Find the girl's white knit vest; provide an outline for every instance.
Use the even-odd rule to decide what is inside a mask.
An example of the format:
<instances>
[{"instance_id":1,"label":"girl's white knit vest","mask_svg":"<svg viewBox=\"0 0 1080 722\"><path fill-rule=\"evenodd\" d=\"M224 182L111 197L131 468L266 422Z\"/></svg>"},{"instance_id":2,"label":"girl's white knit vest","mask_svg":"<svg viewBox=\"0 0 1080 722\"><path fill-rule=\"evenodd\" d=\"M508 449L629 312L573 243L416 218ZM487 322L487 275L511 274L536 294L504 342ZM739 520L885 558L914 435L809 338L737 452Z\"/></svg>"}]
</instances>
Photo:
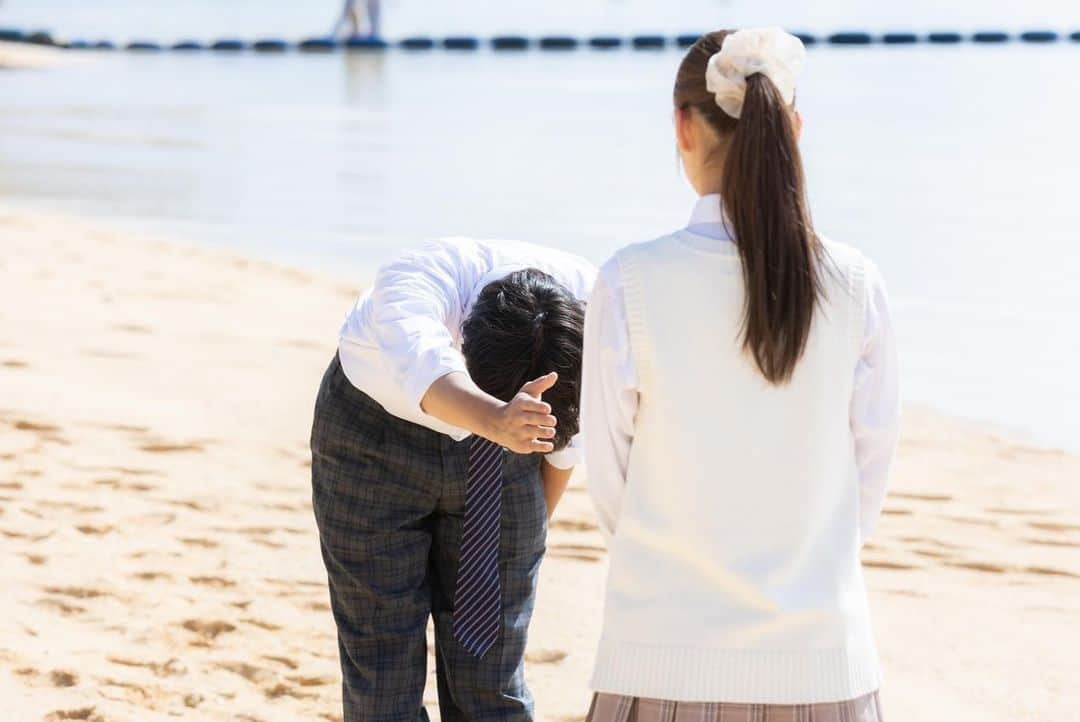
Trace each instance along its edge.
<instances>
[{"instance_id":1,"label":"girl's white knit vest","mask_svg":"<svg viewBox=\"0 0 1080 722\"><path fill-rule=\"evenodd\" d=\"M612 546L604 625L593 681L597 691L673 700L787 704L813 703L855 698L879 688L879 671L859 557L859 489L849 415L855 366L861 354L867 305L862 256L840 244L826 244L832 262L825 268L826 297L816 312L806 350L789 384L769 385L740 344L744 288L736 245L706 240L684 231L618 253L631 341L640 383L640 400L624 498Z\"/></svg>"}]
</instances>

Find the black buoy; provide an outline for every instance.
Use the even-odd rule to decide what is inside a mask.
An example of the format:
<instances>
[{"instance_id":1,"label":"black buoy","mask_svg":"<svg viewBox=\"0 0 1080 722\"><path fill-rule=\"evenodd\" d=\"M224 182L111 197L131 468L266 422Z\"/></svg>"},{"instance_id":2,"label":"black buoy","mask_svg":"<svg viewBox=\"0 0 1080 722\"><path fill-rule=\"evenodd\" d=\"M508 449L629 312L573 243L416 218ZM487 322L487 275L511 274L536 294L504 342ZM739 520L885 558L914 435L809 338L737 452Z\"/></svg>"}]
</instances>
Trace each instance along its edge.
<instances>
[{"instance_id":1,"label":"black buoy","mask_svg":"<svg viewBox=\"0 0 1080 722\"><path fill-rule=\"evenodd\" d=\"M976 43L984 43L988 44L995 43L1006 43L1011 39L1008 33L997 31L980 31L973 34L971 40Z\"/></svg>"},{"instance_id":2,"label":"black buoy","mask_svg":"<svg viewBox=\"0 0 1080 722\"><path fill-rule=\"evenodd\" d=\"M247 45L244 41L237 39L221 39L216 41L210 46L212 50L217 51L234 52L246 50Z\"/></svg>"},{"instance_id":3,"label":"black buoy","mask_svg":"<svg viewBox=\"0 0 1080 722\"><path fill-rule=\"evenodd\" d=\"M893 45L902 44L913 44L918 42L919 38L915 33L900 32L884 33L880 40L885 44Z\"/></svg>"},{"instance_id":4,"label":"black buoy","mask_svg":"<svg viewBox=\"0 0 1080 722\"><path fill-rule=\"evenodd\" d=\"M183 40L185 41L180 41L172 45L172 49L175 51L200 51L205 49L205 46L200 42L193 40Z\"/></svg>"},{"instance_id":5,"label":"black buoy","mask_svg":"<svg viewBox=\"0 0 1080 722\"><path fill-rule=\"evenodd\" d=\"M1080 42L1080 31L1076 31L1072 33L1071 32L1070 39L1074 42Z\"/></svg>"},{"instance_id":6,"label":"black buoy","mask_svg":"<svg viewBox=\"0 0 1080 722\"><path fill-rule=\"evenodd\" d=\"M1057 42L1060 38L1058 32L1042 30L1040 31L1029 31L1021 33L1019 37L1023 42L1034 43L1050 43Z\"/></svg>"},{"instance_id":7,"label":"black buoy","mask_svg":"<svg viewBox=\"0 0 1080 722\"><path fill-rule=\"evenodd\" d=\"M298 48L304 52L332 52L338 48L338 43L336 39L327 37L320 37L318 38L309 38L302 41L298 44Z\"/></svg>"},{"instance_id":8,"label":"black buoy","mask_svg":"<svg viewBox=\"0 0 1080 722\"><path fill-rule=\"evenodd\" d=\"M421 37L411 37L403 39L399 42L399 47L410 50L432 50L435 46L435 42L432 38L419 36Z\"/></svg>"},{"instance_id":9,"label":"black buoy","mask_svg":"<svg viewBox=\"0 0 1080 722\"><path fill-rule=\"evenodd\" d=\"M588 39L588 46L594 49L613 49L622 47L624 42L623 38L616 36L594 36Z\"/></svg>"},{"instance_id":10,"label":"black buoy","mask_svg":"<svg viewBox=\"0 0 1080 722\"><path fill-rule=\"evenodd\" d=\"M491 38L491 47L496 50L525 50L529 48L530 43L528 38L522 36L502 35Z\"/></svg>"},{"instance_id":11,"label":"black buoy","mask_svg":"<svg viewBox=\"0 0 1080 722\"><path fill-rule=\"evenodd\" d=\"M667 38L661 35L638 35L631 38L632 46L636 49L662 49L666 47L667 43Z\"/></svg>"},{"instance_id":12,"label":"black buoy","mask_svg":"<svg viewBox=\"0 0 1080 722\"><path fill-rule=\"evenodd\" d=\"M37 45L50 46L58 45L52 36L52 35L44 31L38 31L26 36L25 41L26 42Z\"/></svg>"},{"instance_id":13,"label":"black buoy","mask_svg":"<svg viewBox=\"0 0 1080 722\"><path fill-rule=\"evenodd\" d=\"M927 42L934 44L957 44L963 42L963 37L960 33L952 32L933 32L927 35Z\"/></svg>"},{"instance_id":14,"label":"black buoy","mask_svg":"<svg viewBox=\"0 0 1080 722\"><path fill-rule=\"evenodd\" d=\"M471 36L450 36L443 39L442 44L445 50L457 50L472 51L478 49L480 44L478 38Z\"/></svg>"},{"instance_id":15,"label":"black buoy","mask_svg":"<svg viewBox=\"0 0 1080 722\"><path fill-rule=\"evenodd\" d=\"M351 36L345 40L345 47L350 50L359 51L380 51L388 48L388 43L380 38L368 36Z\"/></svg>"},{"instance_id":16,"label":"black buoy","mask_svg":"<svg viewBox=\"0 0 1080 722\"><path fill-rule=\"evenodd\" d=\"M818 44L819 38L812 34L801 32L791 33L798 38L806 46L812 46Z\"/></svg>"},{"instance_id":17,"label":"black buoy","mask_svg":"<svg viewBox=\"0 0 1080 722\"><path fill-rule=\"evenodd\" d=\"M256 52L265 52L269 53L278 52L284 52L288 50L290 46L287 41L279 39L262 39L254 42L252 46Z\"/></svg>"},{"instance_id":18,"label":"black buoy","mask_svg":"<svg viewBox=\"0 0 1080 722\"><path fill-rule=\"evenodd\" d=\"M578 48L579 42L576 38L569 36L546 36L539 39L539 47L544 50L572 50Z\"/></svg>"},{"instance_id":19,"label":"black buoy","mask_svg":"<svg viewBox=\"0 0 1080 722\"><path fill-rule=\"evenodd\" d=\"M161 51L163 48L161 44L153 41L133 41L126 44L126 49L130 51L151 52Z\"/></svg>"},{"instance_id":20,"label":"black buoy","mask_svg":"<svg viewBox=\"0 0 1080 722\"><path fill-rule=\"evenodd\" d=\"M873 38L869 33L857 32L840 32L828 36L827 40L830 44L837 45L868 45L873 42Z\"/></svg>"},{"instance_id":21,"label":"black buoy","mask_svg":"<svg viewBox=\"0 0 1080 722\"><path fill-rule=\"evenodd\" d=\"M702 35L700 34L681 34L675 37L675 44L680 48L688 48L693 46Z\"/></svg>"}]
</instances>

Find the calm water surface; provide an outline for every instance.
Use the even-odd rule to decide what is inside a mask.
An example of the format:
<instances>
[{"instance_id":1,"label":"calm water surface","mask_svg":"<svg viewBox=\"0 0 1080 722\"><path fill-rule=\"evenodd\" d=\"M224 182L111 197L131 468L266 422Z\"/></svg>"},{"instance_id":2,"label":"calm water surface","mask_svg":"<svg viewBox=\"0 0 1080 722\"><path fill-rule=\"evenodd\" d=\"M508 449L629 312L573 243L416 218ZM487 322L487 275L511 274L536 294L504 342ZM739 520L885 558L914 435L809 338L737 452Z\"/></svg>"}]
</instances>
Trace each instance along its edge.
<instances>
[{"instance_id":1,"label":"calm water surface","mask_svg":"<svg viewBox=\"0 0 1080 722\"><path fill-rule=\"evenodd\" d=\"M511 55L391 52L383 56L110 55L59 71L3 74L0 79L0 194L6 203L89 215L359 279L396 248L431 235L460 234L520 238L574 250L600 263L621 245L652 237L684 224L693 198L676 165L670 118L670 83L680 56L674 51ZM1045 47L814 49L799 94L807 125L803 140L816 222L825 234L860 247L879 263L889 283L903 349L906 397L954 414L989 421L1053 445L1080 449L1080 282L1080 203L1077 198L1080 44Z\"/></svg>"}]
</instances>

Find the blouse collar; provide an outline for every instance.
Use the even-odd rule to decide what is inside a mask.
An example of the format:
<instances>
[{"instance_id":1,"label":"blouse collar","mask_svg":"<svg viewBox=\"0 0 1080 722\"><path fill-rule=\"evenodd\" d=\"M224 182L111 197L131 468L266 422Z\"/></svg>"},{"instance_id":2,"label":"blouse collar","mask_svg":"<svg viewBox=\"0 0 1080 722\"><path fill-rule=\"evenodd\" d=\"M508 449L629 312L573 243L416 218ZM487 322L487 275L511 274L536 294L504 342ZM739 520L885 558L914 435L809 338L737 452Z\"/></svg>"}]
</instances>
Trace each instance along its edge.
<instances>
[{"instance_id":1,"label":"blouse collar","mask_svg":"<svg viewBox=\"0 0 1080 722\"><path fill-rule=\"evenodd\" d=\"M716 240L727 241L733 241L732 235L729 231L730 223L723 210L722 201L720 194L708 194L699 198L693 209L687 228L690 232Z\"/></svg>"}]
</instances>

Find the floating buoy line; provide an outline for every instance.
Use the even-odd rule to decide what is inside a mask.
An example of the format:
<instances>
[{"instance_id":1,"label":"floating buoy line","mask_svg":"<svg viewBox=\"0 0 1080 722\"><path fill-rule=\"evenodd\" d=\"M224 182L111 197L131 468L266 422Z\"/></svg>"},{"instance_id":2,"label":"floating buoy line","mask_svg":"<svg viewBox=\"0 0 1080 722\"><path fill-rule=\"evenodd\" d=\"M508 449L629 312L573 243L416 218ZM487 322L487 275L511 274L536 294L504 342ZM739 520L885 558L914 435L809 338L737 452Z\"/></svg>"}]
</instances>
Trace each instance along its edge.
<instances>
[{"instance_id":1,"label":"floating buoy line","mask_svg":"<svg viewBox=\"0 0 1080 722\"><path fill-rule=\"evenodd\" d=\"M335 38L329 37L312 37L294 41L278 38L263 38L250 41L238 38L222 38L206 42L190 39L167 43L146 39L118 42L105 39L60 39L45 31L28 32L11 28L0 28L0 41L17 42L75 50L155 52L277 53L293 51L315 53L350 51L380 52L396 48L413 51L443 50L452 51L476 51L482 49L498 51L570 51L580 49L604 50L626 48L645 51L690 47L700 36L696 34L665 35L661 34L576 36L568 35L545 35L534 37L519 35L498 35L491 37L457 35L441 37L413 36L391 41L368 37ZM943 31L924 33L895 31L879 33L848 31L822 35L795 33L809 47L820 45L849 46L930 44L934 45L1023 43L1028 44L1048 44L1062 42L1080 43L1080 30L1069 33L1043 29L1014 32L988 30L966 33Z\"/></svg>"}]
</instances>

